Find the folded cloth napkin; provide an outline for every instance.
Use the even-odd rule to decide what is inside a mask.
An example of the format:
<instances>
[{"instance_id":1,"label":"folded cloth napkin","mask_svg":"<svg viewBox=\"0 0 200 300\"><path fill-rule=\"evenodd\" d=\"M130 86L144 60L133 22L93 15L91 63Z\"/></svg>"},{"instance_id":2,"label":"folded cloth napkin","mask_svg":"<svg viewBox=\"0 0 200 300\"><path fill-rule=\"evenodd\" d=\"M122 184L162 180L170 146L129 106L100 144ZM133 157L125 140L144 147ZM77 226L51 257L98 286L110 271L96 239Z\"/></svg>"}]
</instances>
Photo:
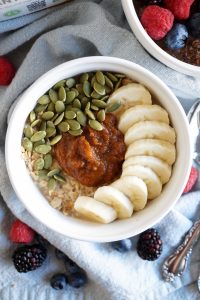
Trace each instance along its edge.
<instances>
[{"instance_id":1,"label":"folded cloth napkin","mask_svg":"<svg viewBox=\"0 0 200 300\"><path fill-rule=\"evenodd\" d=\"M46 71L59 64L74 58L92 55L106 55L124 58L144 66L163 79L165 83L169 85L180 98L182 104L187 111L200 92L200 80L183 75L168 68L152 58L141 46L130 31L122 10L120 0L110 0L108 1L75 1L7 22L0 23L0 55L8 55L18 69L17 73L10 86L5 89L0 89L1 108L0 115L0 191L2 196L0 200L0 267L1 271L0 284L0 299L4 300L51 299L63 299L132 300L136 299L145 300L170 299L199 299L196 282L200 266L200 247L199 242L195 247L188 268L183 277L176 279L172 284L164 282L161 273L161 267L164 260L178 244L193 222L199 216L200 208L200 192L197 191L184 196L180 199L175 207L156 227L162 236L164 247L161 257L155 262L144 261L138 257L135 247L138 237L133 237L133 250L126 254L121 254L114 250L107 244L91 243L69 239L50 230L35 220L26 210L16 196L10 184L5 165L4 148L7 115L10 107L16 98L35 80ZM50 246L48 259L41 268L26 274L19 274L14 268L10 258L14 246L8 241L8 233L13 217L10 211L17 217L32 227L52 244L63 251L87 271L89 278L89 284L81 290L75 290L69 287L66 291L56 291L49 287L49 279L53 272L63 269L54 258L53 251Z\"/></svg>"}]
</instances>

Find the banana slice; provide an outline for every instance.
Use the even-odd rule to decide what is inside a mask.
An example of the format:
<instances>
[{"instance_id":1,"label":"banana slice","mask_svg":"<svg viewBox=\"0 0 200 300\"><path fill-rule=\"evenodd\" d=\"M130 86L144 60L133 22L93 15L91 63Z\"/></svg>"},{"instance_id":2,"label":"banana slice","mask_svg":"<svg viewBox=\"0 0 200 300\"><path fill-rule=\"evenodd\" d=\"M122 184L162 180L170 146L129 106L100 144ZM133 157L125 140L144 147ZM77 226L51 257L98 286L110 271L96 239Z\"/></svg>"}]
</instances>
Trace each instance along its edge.
<instances>
[{"instance_id":1,"label":"banana slice","mask_svg":"<svg viewBox=\"0 0 200 300\"><path fill-rule=\"evenodd\" d=\"M108 205L113 207L116 210L118 218L121 219L127 218L131 216L133 212L133 205L129 199L121 192L115 188L110 186L105 186L98 188L95 193L94 196L95 199Z\"/></svg>"},{"instance_id":2,"label":"banana slice","mask_svg":"<svg viewBox=\"0 0 200 300\"><path fill-rule=\"evenodd\" d=\"M122 105L115 111L114 110L114 114L118 117L127 109L138 104L150 104L152 103L151 96L150 92L142 85L138 83L131 83L117 89L117 90L112 93L108 100L108 104L110 104L114 102L121 102Z\"/></svg>"},{"instance_id":3,"label":"banana slice","mask_svg":"<svg viewBox=\"0 0 200 300\"><path fill-rule=\"evenodd\" d=\"M160 159L156 157L150 156L133 156L124 161L123 166L123 170L128 167L130 166L137 165L142 165L142 166L151 168L158 176L163 184L167 183L169 180L171 176L171 167L166 163Z\"/></svg>"},{"instance_id":4,"label":"banana slice","mask_svg":"<svg viewBox=\"0 0 200 300\"><path fill-rule=\"evenodd\" d=\"M129 145L136 140L149 138L150 139L158 139L166 141L171 143L174 144L176 139L176 136L174 128L165 123L156 121L142 121L135 124L127 130L127 131L124 138L126 145Z\"/></svg>"},{"instance_id":5,"label":"banana slice","mask_svg":"<svg viewBox=\"0 0 200 300\"><path fill-rule=\"evenodd\" d=\"M139 178L135 176L124 176L112 183L111 186L117 189L123 193L130 199L134 206L134 210L136 211L140 210L144 208L147 202L147 187L144 181Z\"/></svg>"},{"instance_id":6,"label":"banana slice","mask_svg":"<svg viewBox=\"0 0 200 300\"><path fill-rule=\"evenodd\" d=\"M74 206L75 210L82 216L87 219L94 221L96 221L102 223L109 223L113 221L117 218L117 214L115 210L111 207L90 197L84 196L79 196L76 200Z\"/></svg>"},{"instance_id":7,"label":"banana slice","mask_svg":"<svg viewBox=\"0 0 200 300\"><path fill-rule=\"evenodd\" d=\"M158 105L137 105L128 109L121 115L118 126L119 130L123 133L124 133L132 126L136 123L142 121L158 121L163 122L167 124L169 124L169 119L167 111L160 106Z\"/></svg>"},{"instance_id":8,"label":"banana slice","mask_svg":"<svg viewBox=\"0 0 200 300\"><path fill-rule=\"evenodd\" d=\"M168 142L156 139L142 139L136 141L129 146L127 150L125 155L125 159L127 159L132 156L144 155L153 156L157 157L165 161L167 164L172 165L174 162L176 157L176 153L175 146Z\"/></svg>"},{"instance_id":9,"label":"banana slice","mask_svg":"<svg viewBox=\"0 0 200 300\"><path fill-rule=\"evenodd\" d=\"M136 176L140 178L145 182L147 186L148 194L147 198L149 199L153 199L159 196L162 190L162 184L159 178L154 171L153 172L150 168L138 165L131 165L133 166L129 166L123 170L122 175L122 177L127 176Z\"/></svg>"}]
</instances>

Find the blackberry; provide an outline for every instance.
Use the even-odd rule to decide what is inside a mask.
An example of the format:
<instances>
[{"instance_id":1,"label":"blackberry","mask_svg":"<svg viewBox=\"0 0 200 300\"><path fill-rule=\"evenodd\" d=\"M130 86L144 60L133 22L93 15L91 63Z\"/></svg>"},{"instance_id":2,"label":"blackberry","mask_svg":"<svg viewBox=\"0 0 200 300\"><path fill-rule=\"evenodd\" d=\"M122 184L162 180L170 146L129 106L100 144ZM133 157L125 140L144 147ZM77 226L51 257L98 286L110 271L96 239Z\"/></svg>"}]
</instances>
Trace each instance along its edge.
<instances>
[{"instance_id":1,"label":"blackberry","mask_svg":"<svg viewBox=\"0 0 200 300\"><path fill-rule=\"evenodd\" d=\"M16 249L13 254L12 257L13 262L15 267L17 271L21 273L21 272L25 273L36 269L42 265L47 256L47 251L42 245L38 244L32 244L34 245L23 246Z\"/></svg>"},{"instance_id":2,"label":"blackberry","mask_svg":"<svg viewBox=\"0 0 200 300\"><path fill-rule=\"evenodd\" d=\"M157 259L160 255L162 251L162 242L159 233L153 228L152 228L143 232L139 237L139 239L137 245L137 252L138 254L142 259L152 261Z\"/></svg>"}]
</instances>

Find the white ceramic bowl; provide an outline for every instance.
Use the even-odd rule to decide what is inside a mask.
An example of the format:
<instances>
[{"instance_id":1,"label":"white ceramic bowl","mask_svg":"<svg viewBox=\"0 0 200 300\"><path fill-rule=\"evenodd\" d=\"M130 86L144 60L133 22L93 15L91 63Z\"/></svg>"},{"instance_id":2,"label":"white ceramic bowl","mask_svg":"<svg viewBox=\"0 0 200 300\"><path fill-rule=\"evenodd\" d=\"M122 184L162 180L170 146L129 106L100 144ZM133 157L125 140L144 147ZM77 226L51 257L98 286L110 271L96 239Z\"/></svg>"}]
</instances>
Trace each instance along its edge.
<instances>
[{"instance_id":1,"label":"white ceramic bowl","mask_svg":"<svg viewBox=\"0 0 200 300\"><path fill-rule=\"evenodd\" d=\"M123 9L126 16L128 22L137 39L148 52L158 60L167 66L179 72L189 75L197 77L200 77L200 67L189 64L177 59L169 54L161 48L152 40L143 27L138 17L132 0L121 0Z\"/></svg>"},{"instance_id":2,"label":"white ceramic bowl","mask_svg":"<svg viewBox=\"0 0 200 300\"><path fill-rule=\"evenodd\" d=\"M181 195L190 171L191 159L191 149L189 139L189 130L186 116L178 100L165 84L154 75L145 69L135 64L125 60L109 57L85 57L64 63L52 69L35 81L23 94L12 112L9 123L6 138L6 146L5 150L7 170L13 187L18 197L27 209L37 220L53 230L72 238L89 241L105 242L117 240L136 235L155 224L167 214ZM28 172L21 155L21 141L24 124L29 113L35 105L38 98L43 94L58 81L84 72L94 71L95 70L106 70L123 73L138 82L143 83L158 100L164 108L168 111L172 122L177 134L177 159L174 166L172 177L163 190L162 194L156 199L150 202L144 210L133 214L131 218L123 220L118 220L106 225L86 221L63 215L62 213L51 207L35 185Z\"/></svg>"}]
</instances>

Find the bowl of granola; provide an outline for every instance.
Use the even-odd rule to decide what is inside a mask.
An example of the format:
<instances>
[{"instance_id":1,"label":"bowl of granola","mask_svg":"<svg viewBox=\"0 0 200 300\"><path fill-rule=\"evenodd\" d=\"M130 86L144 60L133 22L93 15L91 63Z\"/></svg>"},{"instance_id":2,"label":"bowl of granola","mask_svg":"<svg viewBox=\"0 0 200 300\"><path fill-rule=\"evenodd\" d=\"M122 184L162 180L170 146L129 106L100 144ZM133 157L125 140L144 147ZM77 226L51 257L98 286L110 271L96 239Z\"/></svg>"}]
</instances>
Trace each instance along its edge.
<instances>
[{"instance_id":1,"label":"bowl of granola","mask_svg":"<svg viewBox=\"0 0 200 300\"><path fill-rule=\"evenodd\" d=\"M86 241L107 242L133 236L152 226L167 214L181 195L189 174L191 163L191 150L187 118L178 100L165 84L153 74L138 65L122 59L110 57L86 57L64 63L47 72L35 81L20 97L9 119L5 149L7 169L11 183L19 199L34 217L49 228L66 236Z\"/></svg>"},{"instance_id":2,"label":"bowl of granola","mask_svg":"<svg viewBox=\"0 0 200 300\"><path fill-rule=\"evenodd\" d=\"M179 72L196 77L200 77L200 56L199 52L200 44L200 10L199 1L195 0L186 1L174 0L161 0L153 1L149 0L145 1L133 0L122 0L122 6L128 22L133 32L138 40L149 53L158 60L167 66Z\"/></svg>"}]
</instances>

